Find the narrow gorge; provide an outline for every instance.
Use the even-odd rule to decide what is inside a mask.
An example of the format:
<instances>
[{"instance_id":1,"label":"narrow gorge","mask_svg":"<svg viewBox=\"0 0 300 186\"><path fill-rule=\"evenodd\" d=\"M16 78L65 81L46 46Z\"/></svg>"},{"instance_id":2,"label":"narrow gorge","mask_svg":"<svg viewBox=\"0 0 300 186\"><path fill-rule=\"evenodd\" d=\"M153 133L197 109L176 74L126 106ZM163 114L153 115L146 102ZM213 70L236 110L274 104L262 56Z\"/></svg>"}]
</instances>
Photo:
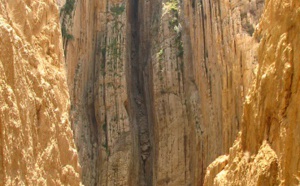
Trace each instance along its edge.
<instances>
[{"instance_id":1,"label":"narrow gorge","mask_svg":"<svg viewBox=\"0 0 300 186\"><path fill-rule=\"evenodd\" d=\"M300 72L299 54L300 42L300 1L296 0L89 0L2 0L0 7L0 185L55 185L118 186L229 186L233 185L262 186L281 186L300 185L300 96L299 90Z\"/></svg>"}]
</instances>

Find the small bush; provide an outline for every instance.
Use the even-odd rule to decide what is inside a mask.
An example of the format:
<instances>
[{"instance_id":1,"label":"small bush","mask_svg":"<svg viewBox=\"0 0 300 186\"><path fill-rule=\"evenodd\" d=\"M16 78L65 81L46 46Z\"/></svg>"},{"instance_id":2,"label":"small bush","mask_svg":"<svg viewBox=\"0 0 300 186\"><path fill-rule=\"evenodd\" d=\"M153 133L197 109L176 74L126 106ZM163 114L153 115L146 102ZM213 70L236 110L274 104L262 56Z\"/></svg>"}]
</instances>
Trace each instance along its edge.
<instances>
[{"instance_id":1,"label":"small bush","mask_svg":"<svg viewBox=\"0 0 300 186\"><path fill-rule=\"evenodd\" d=\"M169 9L171 14L172 14L172 18L169 22L169 29L173 29L176 34L175 41L175 42L177 49L177 57L183 58L184 50L182 41L181 26L179 22L179 4L178 0L169 0L166 4L167 8Z\"/></svg>"},{"instance_id":2,"label":"small bush","mask_svg":"<svg viewBox=\"0 0 300 186\"><path fill-rule=\"evenodd\" d=\"M182 42L180 42L179 46L178 44L178 48L177 57L178 57L182 58L184 54L184 50Z\"/></svg>"},{"instance_id":3,"label":"small bush","mask_svg":"<svg viewBox=\"0 0 300 186\"><path fill-rule=\"evenodd\" d=\"M61 28L61 32L64 39L65 37L67 40L71 40L75 38L74 37L73 35L68 33L65 25L63 24Z\"/></svg>"},{"instance_id":4,"label":"small bush","mask_svg":"<svg viewBox=\"0 0 300 186\"><path fill-rule=\"evenodd\" d=\"M158 60L161 61L162 61L164 53L164 49L161 49L157 54Z\"/></svg>"},{"instance_id":5,"label":"small bush","mask_svg":"<svg viewBox=\"0 0 300 186\"><path fill-rule=\"evenodd\" d=\"M166 5L171 12L175 14L178 14L178 8L179 4L178 6L178 0L168 0L170 1L166 2Z\"/></svg>"},{"instance_id":6,"label":"small bush","mask_svg":"<svg viewBox=\"0 0 300 186\"><path fill-rule=\"evenodd\" d=\"M123 5L117 6L117 5L110 8L110 10L114 16L118 16L122 14L124 12L125 8L126 7L122 4Z\"/></svg>"},{"instance_id":7,"label":"small bush","mask_svg":"<svg viewBox=\"0 0 300 186\"><path fill-rule=\"evenodd\" d=\"M61 8L61 12L60 13L62 17L63 15L63 21L61 27L61 31L63 39L64 37L68 42L68 40L72 40L74 38L73 35L69 34L67 31L65 18L66 18L65 16L67 15L71 17L75 6L75 0L66 0L66 1L65 5Z\"/></svg>"},{"instance_id":8,"label":"small bush","mask_svg":"<svg viewBox=\"0 0 300 186\"><path fill-rule=\"evenodd\" d=\"M67 15L71 16L72 13L74 9L75 1L76 0L67 0L64 6L62 7L61 12L63 12Z\"/></svg>"}]
</instances>

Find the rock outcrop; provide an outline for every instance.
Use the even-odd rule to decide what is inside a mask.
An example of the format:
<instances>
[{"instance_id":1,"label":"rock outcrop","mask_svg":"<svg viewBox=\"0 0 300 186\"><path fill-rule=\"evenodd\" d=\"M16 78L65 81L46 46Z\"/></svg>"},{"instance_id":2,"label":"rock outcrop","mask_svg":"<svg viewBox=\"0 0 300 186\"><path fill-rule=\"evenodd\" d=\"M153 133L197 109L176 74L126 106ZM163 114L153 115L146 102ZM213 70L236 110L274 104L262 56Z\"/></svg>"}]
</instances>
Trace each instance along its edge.
<instances>
[{"instance_id":1,"label":"rock outcrop","mask_svg":"<svg viewBox=\"0 0 300 186\"><path fill-rule=\"evenodd\" d=\"M299 120L300 116L299 107L299 72L300 74L298 49L300 44L299 36L300 2L296 0L289 1L287 0L269 0L266 3L264 12L257 31L254 36L261 40L258 52L259 63L257 76L249 96L246 98L240 136L230 149L229 157L222 163L219 158L209 166L206 176L205 185L300 185L299 164L299 149L300 145L299 134Z\"/></svg>"},{"instance_id":2,"label":"rock outcrop","mask_svg":"<svg viewBox=\"0 0 300 186\"><path fill-rule=\"evenodd\" d=\"M300 29L300 2L296 0L210 0L190 1L174 0L42 0L0 1L0 181L0 185L81 185L81 180L84 185L150 186L181 185L300 185L299 151L300 147L298 102L300 96L298 92L300 73L298 49L300 45L299 33Z\"/></svg>"},{"instance_id":3,"label":"rock outcrop","mask_svg":"<svg viewBox=\"0 0 300 186\"><path fill-rule=\"evenodd\" d=\"M0 4L0 185L80 185L80 168L78 162L78 157L73 138L73 134L70 126L69 117L70 102L66 79L59 19L59 14L56 2L49 0L38 1L34 0L15 0L13 1L1 1Z\"/></svg>"},{"instance_id":4,"label":"rock outcrop","mask_svg":"<svg viewBox=\"0 0 300 186\"><path fill-rule=\"evenodd\" d=\"M73 129L83 173L82 177L84 185L129 185L128 180L130 174L129 167L132 155L131 154L132 146L128 116L126 109L128 102L126 78L125 73L125 59L126 17L125 4L117 1L113 2L93 0L85 1L73 1L74 9L73 13L67 14L65 10L61 12L63 25L66 29L66 36L64 40L68 74L68 82L71 100L72 104L71 113ZM71 35L73 39L67 39Z\"/></svg>"},{"instance_id":5,"label":"rock outcrop","mask_svg":"<svg viewBox=\"0 0 300 186\"><path fill-rule=\"evenodd\" d=\"M264 1L260 0L228 1L194 1L160 0L146 1L129 0L85 1L81 0L69 2L73 10L67 11L63 6L61 16L68 73L68 82L72 106L71 114L76 143L79 151L79 157L83 170L83 182L87 185L203 185L206 167L217 157L228 152L240 129L244 99L256 72L258 39L253 38L254 30L263 9Z\"/></svg>"},{"instance_id":6,"label":"rock outcrop","mask_svg":"<svg viewBox=\"0 0 300 186\"><path fill-rule=\"evenodd\" d=\"M192 185L202 185L205 172L208 165L219 155L228 153L229 148L236 138L237 133L240 129L242 114L244 97L248 91L255 73L255 69L257 62L257 57L256 50L258 45L257 40L253 38L253 33L263 9L264 1L237 1L191 1L183 2L183 15L184 46L185 56L184 60L185 88L187 102L189 107L188 112L190 125L186 126L189 131L186 136L189 150L187 158L190 165Z\"/></svg>"}]
</instances>

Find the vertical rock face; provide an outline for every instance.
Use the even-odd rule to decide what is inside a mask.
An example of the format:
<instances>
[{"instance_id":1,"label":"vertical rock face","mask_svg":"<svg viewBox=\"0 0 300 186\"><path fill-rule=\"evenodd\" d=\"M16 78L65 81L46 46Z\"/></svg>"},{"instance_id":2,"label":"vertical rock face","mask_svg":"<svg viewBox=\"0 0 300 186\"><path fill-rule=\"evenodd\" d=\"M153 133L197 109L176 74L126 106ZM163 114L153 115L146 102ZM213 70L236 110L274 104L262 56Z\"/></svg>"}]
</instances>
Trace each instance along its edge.
<instances>
[{"instance_id":1,"label":"vertical rock face","mask_svg":"<svg viewBox=\"0 0 300 186\"><path fill-rule=\"evenodd\" d=\"M255 73L255 69L257 61L256 49L258 45L256 40L252 36L256 25L263 9L263 1L189 1L183 3L183 15L184 45L185 57L184 61L185 75L185 99L191 99L187 102L189 107L188 112L190 125L187 127L190 132L187 136L190 150L191 170L191 178L194 185L202 185L206 167L220 154L227 153L229 148L233 142L240 128L243 101Z\"/></svg>"},{"instance_id":2,"label":"vertical rock face","mask_svg":"<svg viewBox=\"0 0 300 186\"><path fill-rule=\"evenodd\" d=\"M88 185L93 185L97 182L98 178L96 180L95 171L99 159L98 134L98 129L96 125L96 113L94 109L95 107L94 85L95 73L94 69L95 65L94 61L95 59L95 42L93 41L96 34L95 28L96 26L94 17L96 9L96 1L85 1L83 2L79 1L75 9L75 1L67 1L65 5L61 8L62 22L62 30L65 48L65 54L67 62L68 82L71 101L71 121L74 132L75 142L77 146L80 162L82 165L82 172L83 184ZM74 15L73 19L74 31L70 34L66 28L70 23L67 18ZM84 180L92 180L91 184L87 184ZM78 12L75 16L72 12L73 9ZM73 43L70 43L69 39L73 39ZM81 144L76 143L81 140ZM87 125L88 122L91 125Z\"/></svg>"},{"instance_id":3,"label":"vertical rock face","mask_svg":"<svg viewBox=\"0 0 300 186\"><path fill-rule=\"evenodd\" d=\"M299 122L298 102L299 60L297 50L300 46L299 38L300 4L297 0L266 0L264 13L257 27L264 5L264 0L206 0L200 1L162 0L63 0L51 1L17 0L0 2L0 185L80 185L80 175L85 185L131 185L135 186L162 185L299 185ZM62 48L62 44L64 48L67 70L67 80L65 79ZM70 118L79 155L75 150L69 119ZM60 30L57 4L60 8L61 33ZM82 168L82 176L78 162L78 155ZM254 86L250 89L253 80Z\"/></svg>"},{"instance_id":4,"label":"vertical rock face","mask_svg":"<svg viewBox=\"0 0 300 186\"><path fill-rule=\"evenodd\" d=\"M258 55L259 63L257 76L250 94L246 99L242 125L242 133L230 150L227 165L218 159L208 168L205 181L206 185L299 185L299 125L299 119L300 113L298 109L299 105L299 59L298 49L300 44L299 35L300 5L299 1L288 1L270 0L266 2L265 11L259 24L259 28L255 35L261 39Z\"/></svg>"},{"instance_id":5,"label":"vertical rock face","mask_svg":"<svg viewBox=\"0 0 300 186\"><path fill-rule=\"evenodd\" d=\"M264 1L258 0L246 1L188 1L166 0L143 1L139 0L73 1L69 0L74 10L67 11L64 5L61 19L65 38L64 42L68 72L68 83L70 91L72 106L71 114L76 143L79 151L79 157L83 170L83 182L88 185L203 185L206 167L218 156L228 152L240 128L244 97L256 72L258 39L254 39L252 35L263 9Z\"/></svg>"},{"instance_id":6,"label":"vertical rock face","mask_svg":"<svg viewBox=\"0 0 300 186\"><path fill-rule=\"evenodd\" d=\"M71 113L74 132L83 174L83 183L86 185L129 185L128 180L130 173L129 169L131 161L132 140L129 127L127 86L125 73L126 45L126 5L125 1L105 1L93 0L83 1L69 1L74 9L73 13L69 13L63 7L61 12L63 25L66 29L66 33L64 41L65 47L66 59L68 67L68 81L72 105Z\"/></svg>"},{"instance_id":7,"label":"vertical rock face","mask_svg":"<svg viewBox=\"0 0 300 186\"><path fill-rule=\"evenodd\" d=\"M70 127L69 116L70 102L64 69L62 43L60 38L59 13L55 2L47 0L41 1L29 0L25 1L19 0L14 1L0 1L0 8L0 127L0 185L80 185L80 168L78 164L78 158L73 139L73 135Z\"/></svg>"},{"instance_id":8,"label":"vertical rock face","mask_svg":"<svg viewBox=\"0 0 300 186\"><path fill-rule=\"evenodd\" d=\"M83 182L88 185L203 185L206 167L218 156L228 152L240 129L244 98L256 73L258 39L252 36L263 8L264 1L179 1L175 0L151 1L128 0L86 1L74 1L68 0L61 12L65 51L68 69L68 81L72 105L71 113L75 139L79 152L80 161L83 168ZM68 2L73 6L71 12L66 9Z\"/></svg>"}]
</instances>

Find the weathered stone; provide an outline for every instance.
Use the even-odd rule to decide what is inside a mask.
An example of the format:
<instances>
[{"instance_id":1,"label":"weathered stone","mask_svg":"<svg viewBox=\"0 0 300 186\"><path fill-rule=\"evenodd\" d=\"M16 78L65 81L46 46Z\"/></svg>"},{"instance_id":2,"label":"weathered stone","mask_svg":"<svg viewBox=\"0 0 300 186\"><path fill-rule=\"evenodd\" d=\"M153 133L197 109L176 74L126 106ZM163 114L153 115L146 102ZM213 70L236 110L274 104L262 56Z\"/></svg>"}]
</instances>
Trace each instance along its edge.
<instances>
[{"instance_id":1,"label":"weathered stone","mask_svg":"<svg viewBox=\"0 0 300 186\"><path fill-rule=\"evenodd\" d=\"M214 183L214 185L299 185L299 148L300 144L299 135L299 119L300 113L298 109L300 95L298 91L299 85L299 72L300 74L298 49L300 45L298 34L300 30L299 24L297 23L300 19L299 13L300 7L300 2L296 0L289 1L269 0L266 4L264 13L259 24L258 30L254 36L261 39L258 54L259 63L257 76L256 76L253 87L245 102L241 137L237 139L234 146L230 150L228 163L225 168L206 176L206 183Z\"/></svg>"},{"instance_id":2,"label":"weathered stone","mask_svg":"<svg viewBox=\"0 0 300 186\"><path fill-rule=\"evenodd\" d=\"M78 162L78 155L74 144L72 131L70 126L69 117L70 102L65 73L61 35L59 21L59 11L54 1L46 0L41 1L33 0L15 0L13 1L1 1L0 4L0 185L80 185L80 168Z\"/></svg>"}]
</instances>

